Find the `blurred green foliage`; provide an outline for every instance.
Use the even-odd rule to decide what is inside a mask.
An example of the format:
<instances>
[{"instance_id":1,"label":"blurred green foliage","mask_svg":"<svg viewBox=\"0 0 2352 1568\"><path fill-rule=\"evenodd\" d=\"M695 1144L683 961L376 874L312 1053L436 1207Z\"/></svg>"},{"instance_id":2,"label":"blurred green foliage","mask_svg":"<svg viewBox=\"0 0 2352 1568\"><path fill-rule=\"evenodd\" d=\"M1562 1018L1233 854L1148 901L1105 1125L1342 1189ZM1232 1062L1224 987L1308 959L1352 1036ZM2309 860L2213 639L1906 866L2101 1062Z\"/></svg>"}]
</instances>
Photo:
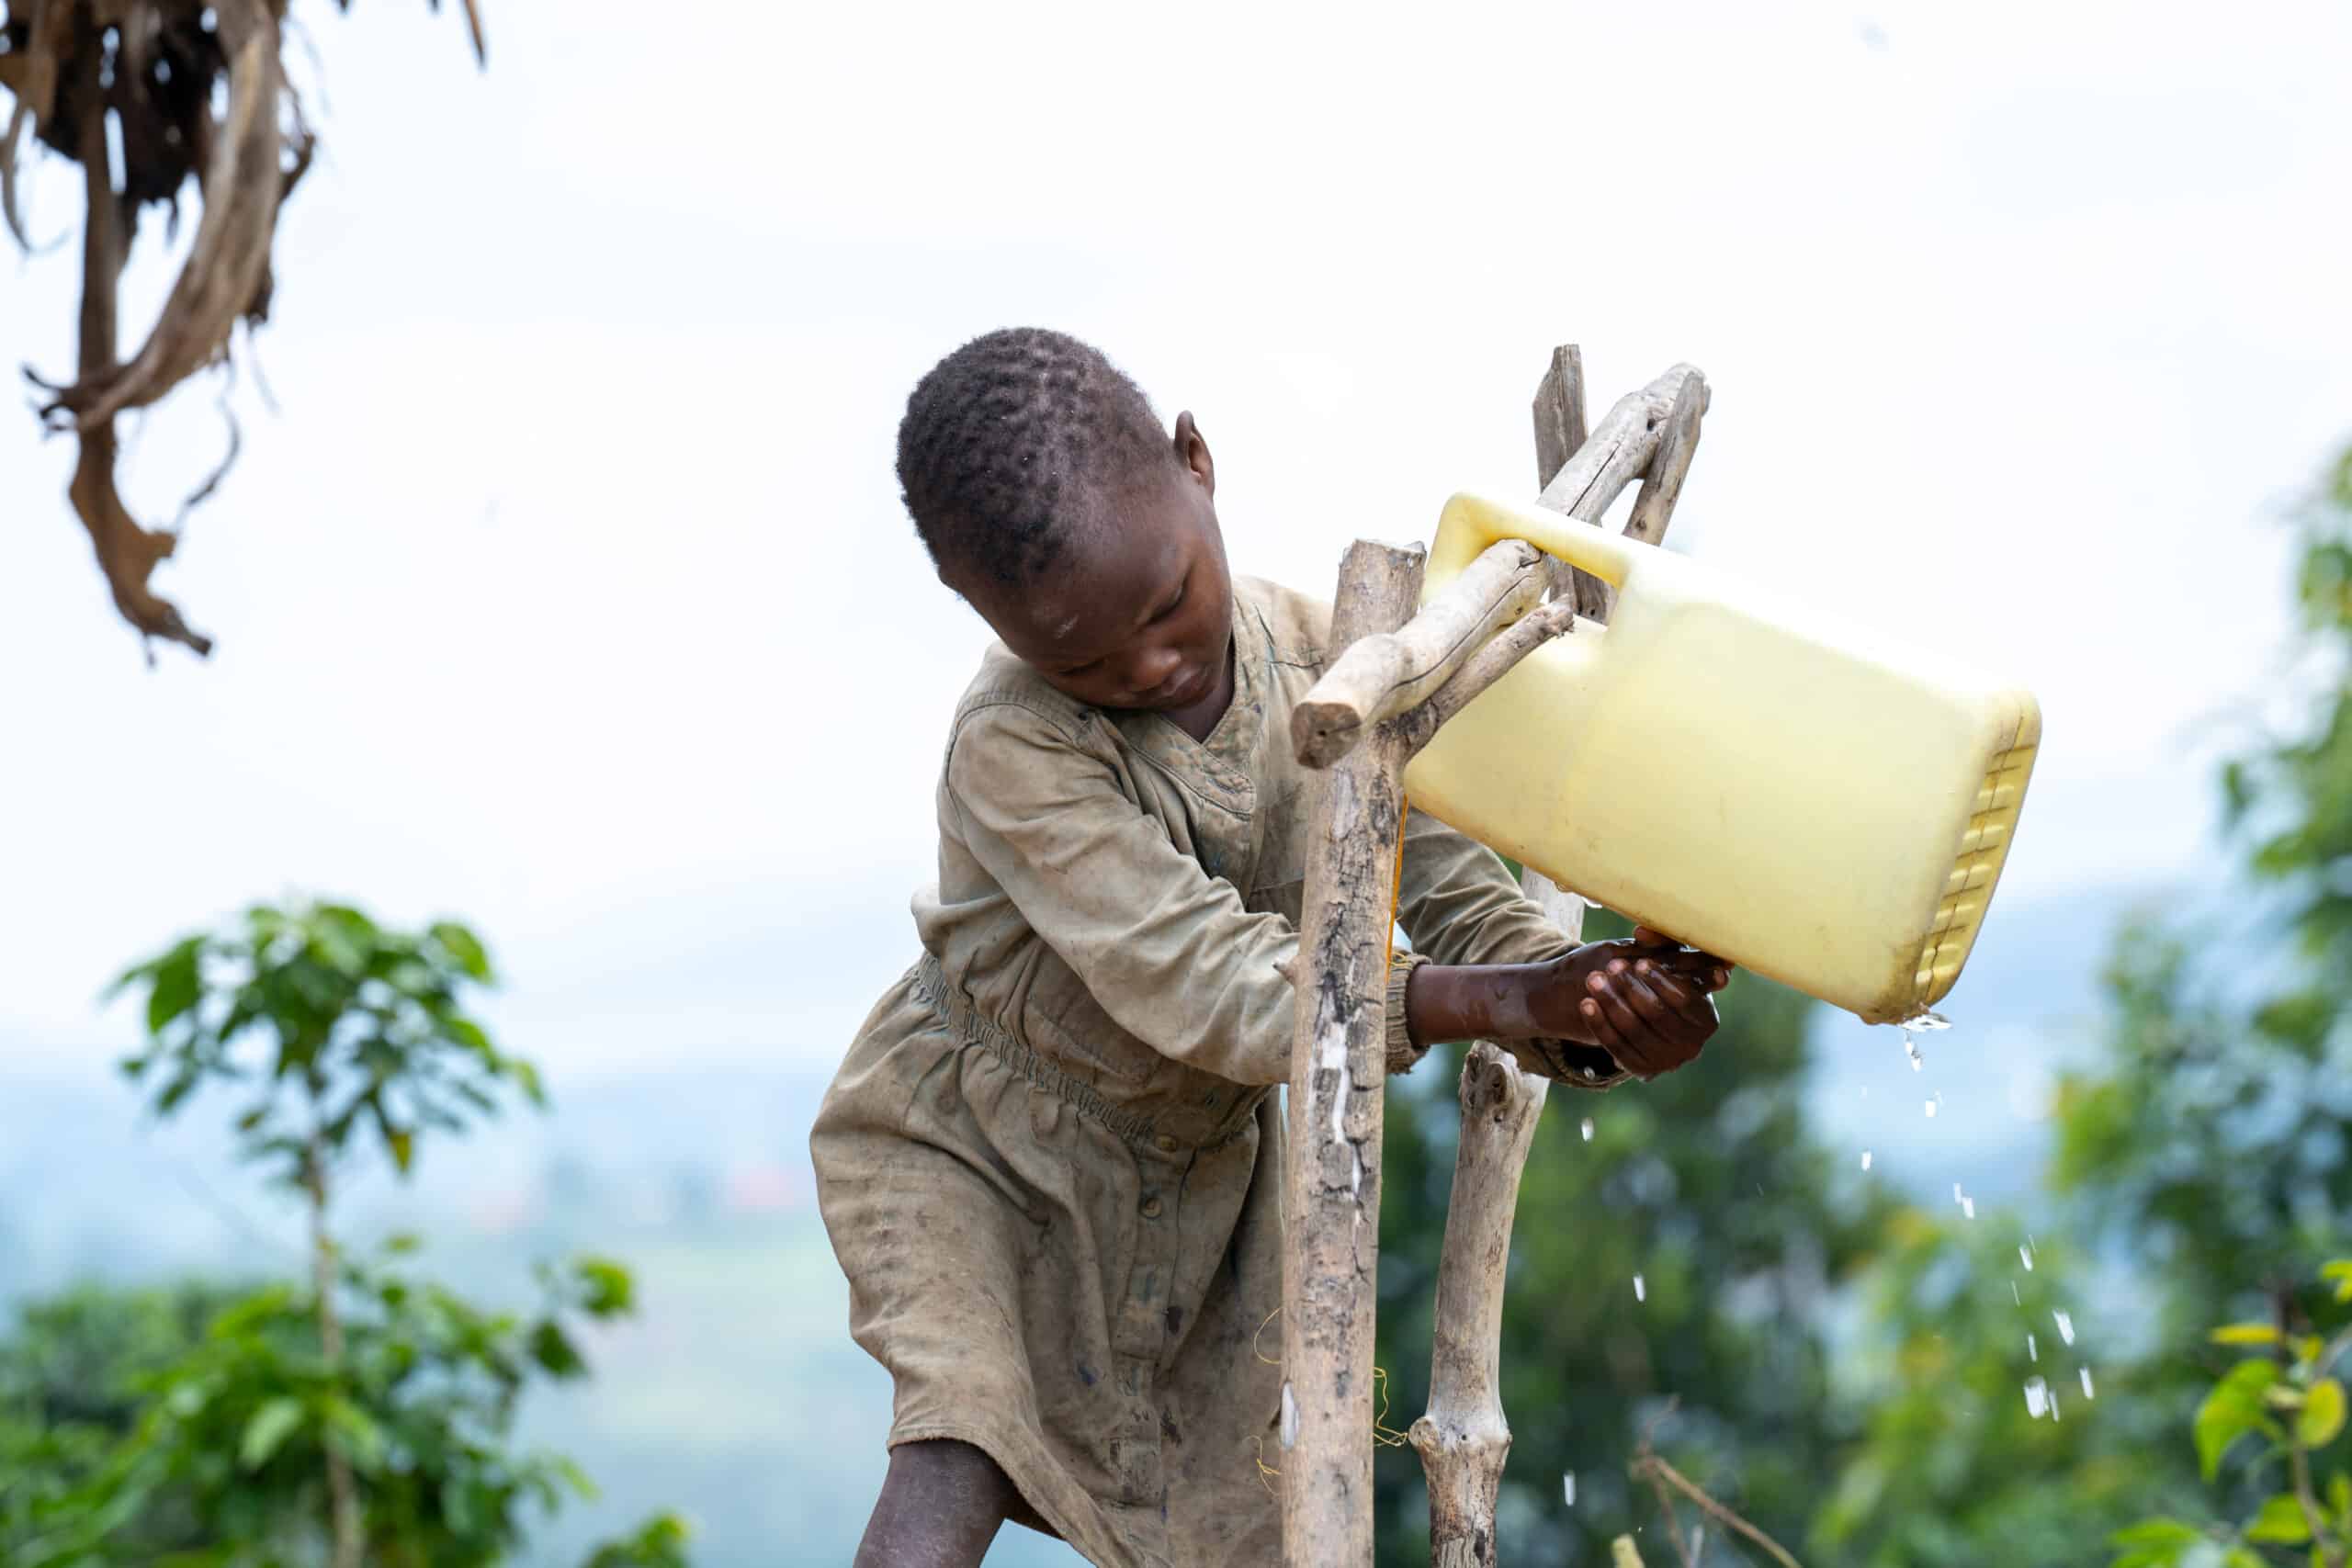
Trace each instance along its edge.
<instances>
[{"instance_id":1,"label":"blurred green foliage","mask_svg":"<svg viewBox=\"0 0 2352 1568\"><path fill-rule=\"evenodd\" d=\"M1742 974L1723 997L1723 1028L1698 1064L1634 1089L1597 1095L1554 1089L1526 1167L1508 1287L1501 1359L1513 1442L1498 1515L1502 1560L1563 1564L1606 1562L1609 1538L1655 1521L1655 1503L1631 1489L1626 1470L1646 1427L1674 1466L1783 1540L1799 1541L1836 1440L1827 1347L1820 1328L1839 1284L1862 1259L1894 1210L1881 1187L1828 1153L1807 1131L1801 1105L1809 1001L1781 987ZM1434 1055L1414 1077L1431 1080L1420 1093L1391 1095L1385 1158L1379 1355L1392 1392L1390 1424L1403 1428L1426 1404L1432 1294L1452 1176L1459 1054ZM1385 1450L1377 1463L1382 1564L1426 1563L1429 1553L1419 1460L1409 1450ZM1625 933L1623 921L1594 910L1587 934L1595 940Z\"/></svg>"},{"instance_id":2,"label":"blurred green foliage","mask_svg":"<svg viewBox=\"0 0 2352 1568\"><path fill-rule=\"evenodd\" d=\"M2337 1370L2352 1348L2352 1328L2324 1339L2272 1321L2224 1325L2207 1337L2215 1346L2267 1352L2238 1360L2218 1378L2199 1404L2192 1429L2200 1473L2210 1483L2249 1437L2261 1441L2234 1489L2246 1497L2236 1521L2199 1525L2166 1513L2144 1519L2115 1534L2112 1568L2187 1568L2199 1563L2219 1563L2224 1568L2267 1568L2281 1551L2315 1568L2342 1568L2352 1557L2352 1472L2341 1467L2347 1397ZM2320 1278L2336 1305L2352 1304L2352 1260L2334 1258L2321 1268ZM2330 1450L2335 1452L2338 1468L2325 1469ZM2295 1309L2282 1297L2282 1318Z\"/></svg>"},{"instance_id":3,"label":"blurred green foliage","mask_svg":"<svg viewBox=\"0 0 2352 1568\"><path fill-rule=\"evenodd\" d=\"M243 1292L82 1292L32 1308L0 1353L0 1554L12 1568L117 1568L167 1562L178 1568L489 1568L525 1548L529 1517L594 1488L560 1456L514 1451L509 1440L518 1400L529 1382L584 1376L575 1325L625 1315L634 1304L628 1271L598 1257L540 1270L543 1304L531 1315L486 1310L401 1267L414 1242L398 1237L379 1258L353 1259L334 1237L333 1204L343 1178L371 1149L406 1175L425 1134L456 1134L513 1091L541 1102L538 1077L527 1063L502 1055L465 1009L468 991L492 982L487 952L469 929L447 920L415 932L386 929L348 905L255 906L223 931L195 934L127 972L117 988L143 990L148 1044L123 1065L160 1118L174 1115L209 1087L229 1088L243 1100L234 1125L243 1150L277 1186L300 1192L311 1218L311 1277ZM668 1514L592 1552L592 1568L680 1568L686 1529Z\"/></svg>"}]
</instances>

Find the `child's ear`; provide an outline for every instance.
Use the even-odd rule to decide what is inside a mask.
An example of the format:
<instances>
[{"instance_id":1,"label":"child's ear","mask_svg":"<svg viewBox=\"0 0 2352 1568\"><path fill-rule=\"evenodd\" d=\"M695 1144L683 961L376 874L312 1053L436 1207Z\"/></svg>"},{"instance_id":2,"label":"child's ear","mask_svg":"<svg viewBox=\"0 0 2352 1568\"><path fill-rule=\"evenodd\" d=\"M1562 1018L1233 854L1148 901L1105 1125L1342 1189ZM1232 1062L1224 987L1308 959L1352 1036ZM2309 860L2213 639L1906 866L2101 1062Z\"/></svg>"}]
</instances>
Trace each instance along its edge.
<instances>
[{"instance_id":1,"label":"child's ear","mask_svg":"<svg viewBox=\"0 0 2352 1568\"><path fill-rule=\"evenodd\" d=\"M1173 445L1178 461L1213 498L1215 489L1214 460L1207 443L1193 413L1185 410L1176 420Z\"/></svg>"}]
</instances>

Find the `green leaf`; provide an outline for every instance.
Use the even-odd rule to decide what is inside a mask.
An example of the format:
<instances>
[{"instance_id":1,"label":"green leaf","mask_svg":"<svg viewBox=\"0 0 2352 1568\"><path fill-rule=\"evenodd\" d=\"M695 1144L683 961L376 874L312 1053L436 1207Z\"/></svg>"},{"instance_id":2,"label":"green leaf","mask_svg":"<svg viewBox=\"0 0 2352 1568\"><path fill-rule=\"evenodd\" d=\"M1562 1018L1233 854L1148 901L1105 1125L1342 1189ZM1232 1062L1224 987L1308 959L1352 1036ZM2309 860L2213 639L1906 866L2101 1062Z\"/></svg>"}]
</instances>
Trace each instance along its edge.
<instances>
[{"instance_id":1,"label":"green leaf","mask_svg":"<svg viewBox=\"0 0 2352 1568\"><path fill-rule=\"evenodd\" d=\"M205 939L192 936L174 947L154 966L147 1012L148 1032L156 1034L195 1005L201 996L200 955Z\"/></svg>"},{"instance_id":2,"label":"green leaf","mask_svg":"<svg viewBox=\"0 0 2352 1568\"><path fill-rule=\"evenodd\" d=\"M322 1403L322 1409L327 1422L332 1444L363 1471L372 1471L379 1461L385 1446L381 1428L369 1416L340 1396L330 1394Z\"/></svg>"},{"instance_id":3,"label":"green leaf","mask_svg":"<svg viewBox=\"0 0 2352 1568\"><path fill-rule=\"evenodd\" d=\"M2114 1533L2110 1543L2124 1550L2109 1562L2109 1568L2177 1568L2184 1553L2206 1540L2199 1530L2181 1520L2158 1516Z\"/></svg>"},{"instance_id":4,"label":"green leaf","mask_svg":"<svg viewBox=\"0 0 2352 1568\"><path fill-rule=\"evenodd\" d=\"M264 1466L293 1431L301 1424L305 1414L301 1405L296 1399L282 1396L266 1401L246 1423L240 1446L240 1465L248 1472Z\"/></svg>"},{"instance_id":5,"label":"green leaf","mask_svg":"<svg viewBox=\"0 0 2352 1568\"><path fill-rule=\"evenodd\" d=\"M2296 1437L2303 1446L2312 1449L2324 1447L2339 1434L2346 1424L2346 1405L2345 1388L2338 1380L2327 1377L2311 1388L2296 1421Z\"/></svg>"},{"instance_id":6,"label":"green leaf","mask_svg":"<svg viewBox=\"0 0 2352 1568\"><path fill-rule=\"evenodd\" d=\"M460 970L471 978L486 982L491 979L491 969L486 951L477 936L464 925L452 921L435 922L429 929L430 934Z\"/></svg>"},{"instance_id":7,"label":"green leaf","mask_svg":"<svg viewBox=\"0 0 2352 1568\"><path fill-rule=\"evenodd\" d=\"M2209 1337L2212 1343L2237 1346L2267 1346L2278 1344L2280 1337L2278 1329L2274 1325L2250 1322L2229 1325L2212 1330Z\"/></svg>"},{"instance_id":8,"label":"green leaf","mask_svg":"<svg viewBox=\"0 0 2352 1568\"><path fill-rule=\"evenodd\" d=\"M2311 1540L2309 1524L2296 1497L2289 1494L2280 1494L2267 1499L2244 1532L2246 1540L2265 1542L2300 1543Z\"/></svg>"},{"instance_id":9,"label":"green leaf","mask_svg":"<svg viewBox=\"0 0 2352 1568\"><path fill-rule=\"evenodd\" d=\"M586 1364L571 1340L553 1321L541 1321L529 1336L529 1350L533 1358L550 1376L560 1379L574 1377L586 1372Z\"/></svg>"},{"instance_id":10,"label":"green leaf","mask_svg":"<svg viewBox=\"0 0 2352 1568\"><path fill-rule=\"evenodd\" d=\"M2341 1522L2352 1526L2352 1476L2339 1471L2329 1481L2326 1494L2329 1506Z\"/></svg>"},{"instance_id":11,"label":"green leaf","mask_svg":"<svg viewBox=\"0 0 2352 1568\"><path fill-rule=\"evenodd\" d=\"M627 1268L612 1260L596 1257L582 1257L573 1260L573 1274L582 1289L582 1309L594 1317L604 1318L630 1313L634 1307L634 1280Z\"/></svg>"},{"instance_id":12,"label":"green leaf","mask_svg":"<svg viewBox=\"0 0 2352 1568\"><path fill-rule=\"evenodd\" d=\"M2258 1554L2243 1546L2232 1546L2224 1551L2222 1559L2225 1568L2270 1568Z\"/></svg>"},{"instance_id":13,"label":"green leaf","mask_svg":"<svg viewBox=\"0 0 2352 1568\"><path fill-rule=\"evenodd\" d=\"M2320 1269L2322 1279L2335 1282L2335 1300L2339 1303L2352 1301L2352 1259L2330 1261Z\"/></svg>"},{"instance_id":14,"label":"green leaf","mask_svg":"<svg viewBox=\"0 0 2352 1568\"><path fill-rule=\"evenodd\" d=\"M2251 1359L2241 1362L2222 1377L2201 1404L2192 1426L2201 1475L2208 1483L2215 1479L2222 1453L2236 1439L2263 1422L2262 1395L2278 1379L2277 1364L2266 1359Z\"/></svg>"}]
</instances>

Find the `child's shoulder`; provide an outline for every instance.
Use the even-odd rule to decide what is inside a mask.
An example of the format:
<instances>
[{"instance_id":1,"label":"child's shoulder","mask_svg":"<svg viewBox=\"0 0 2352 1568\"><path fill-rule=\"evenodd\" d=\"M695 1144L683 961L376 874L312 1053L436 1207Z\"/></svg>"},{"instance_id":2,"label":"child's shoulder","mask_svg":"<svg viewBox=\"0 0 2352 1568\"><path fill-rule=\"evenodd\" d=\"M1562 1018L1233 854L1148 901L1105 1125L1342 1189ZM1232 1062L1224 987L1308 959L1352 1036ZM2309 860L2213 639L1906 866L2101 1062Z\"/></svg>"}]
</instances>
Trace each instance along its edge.
<instances>
[{"instance_id":1,"label":"child's shoulder","mask_svg":"<svg viewBox=\"0 0 2352 1568\"><path fill-rule=\"evenodd\" d=\"M1233 579L1238 620L1251 616L1272 662L1320 671L1328 660L1327 649L1331 615L1329 602L1270 580L1238 575Z\"/></svg>"}]
</instances>

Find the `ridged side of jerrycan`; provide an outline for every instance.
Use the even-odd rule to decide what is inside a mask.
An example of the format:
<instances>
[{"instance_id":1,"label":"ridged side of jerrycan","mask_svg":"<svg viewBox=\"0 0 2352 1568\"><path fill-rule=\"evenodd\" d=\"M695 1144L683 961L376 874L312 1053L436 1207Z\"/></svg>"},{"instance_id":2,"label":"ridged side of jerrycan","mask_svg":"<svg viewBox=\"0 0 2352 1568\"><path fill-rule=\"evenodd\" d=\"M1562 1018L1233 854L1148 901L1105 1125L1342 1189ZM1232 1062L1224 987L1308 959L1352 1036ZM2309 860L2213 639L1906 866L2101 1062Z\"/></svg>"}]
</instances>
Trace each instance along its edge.
<instances>
[{"instance_id":1,"label":"ridged side of jerrycan","mask_svg":"<svg viewBox=\"0 0 2352 1568\"><path fill-rule=\"evenodd\" d=\"M2030 694L1856 632L1669 552L1547 511L1458 494L1442 513L1425 581L1432 596L1497 539L1521 538L1612 583L1620 593L1609 626L1585 621L1532 654L1448 723L1405 771L1410 803L1590 899L1874 1022L1903 1022L1949 992L1973 945L2007 852L2040 739L2040 707Z\"/></svg>"}]
</instances>

